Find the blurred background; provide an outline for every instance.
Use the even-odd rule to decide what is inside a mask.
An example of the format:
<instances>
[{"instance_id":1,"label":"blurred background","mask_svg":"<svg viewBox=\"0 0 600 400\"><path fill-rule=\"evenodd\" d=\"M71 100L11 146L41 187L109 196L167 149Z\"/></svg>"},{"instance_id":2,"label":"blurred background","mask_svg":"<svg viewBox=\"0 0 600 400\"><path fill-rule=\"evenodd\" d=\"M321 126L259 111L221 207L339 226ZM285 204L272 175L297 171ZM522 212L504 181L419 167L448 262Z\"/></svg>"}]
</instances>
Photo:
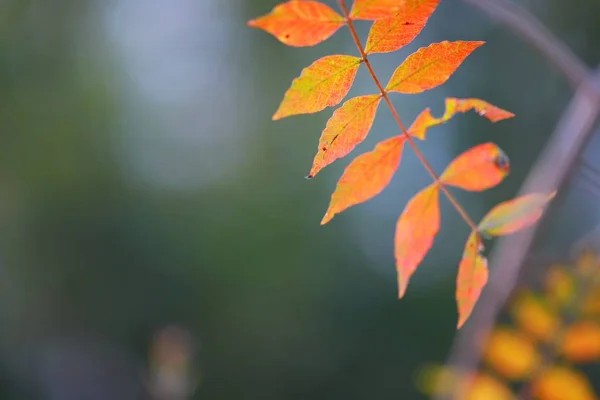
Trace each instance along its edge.
<instances>
[{"instance_id":1,"label":"blurred background","mask_svg":"<svg viewBox=\"0 0 600 400\"><path fill-rule=\"evenodd\" d=\"M394 226L407 200L430 179L411 152L406 150L399 172L380 197L344 212L323 228L319 224L339 175L352 158L397 132L389 111L382 106L369 138L349 156L329 166L312 181L305 180L317 148L318 138L333 109L274 122L270 119L291 82L303 68L325 54L356 52L345 28L316 48L288 48L266 33L246 27L247 20L270 12L278 0L0 0L0 399L12 399L420 399L413 377L420 363L444 361L456 332L455 274L468 229L447 202L442 202L442 228L434 247L413 278L406 297L398 302L393 253ZM573 93L566 80L520 38L459 0L443 0L420 36L400 52L372 56L374 67L384 82L405 57L418 48L440 40L487 40L444 86L419 95L392 98L407 125L426 106L441 116L445 97L478 97L515 113L518 117L494 125L470 112L434 129L420 146L439 172L456 155L476 144L494 140L510 156L513 173L498 188L482 193L455 192L475 220L493 205L514 196ZM522 3L592 67L600 61L600 3L596 0L529 0ZM551 249L568 248L578 236L598 225L599 209L581 187L572 189L548 239ZM349 96L373 93L376 88L362 69ZM368 24L358 25L365 38Z\"/></svg>"}]
</instances>

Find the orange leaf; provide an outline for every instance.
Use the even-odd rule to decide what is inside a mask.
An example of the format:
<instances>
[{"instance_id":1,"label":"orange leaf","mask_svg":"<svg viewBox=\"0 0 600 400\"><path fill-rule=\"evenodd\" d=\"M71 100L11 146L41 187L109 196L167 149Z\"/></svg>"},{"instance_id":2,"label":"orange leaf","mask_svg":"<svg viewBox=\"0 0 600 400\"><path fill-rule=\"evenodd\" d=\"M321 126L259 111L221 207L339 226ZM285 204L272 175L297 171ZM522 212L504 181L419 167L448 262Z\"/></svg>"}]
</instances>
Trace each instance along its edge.
<instances>
[{"instance_id":1,"label":"orange leaf","mask_svg":"<svg viewBox=\"0 0 600 400\"><path fill-rule=\"evenodd\" d=\"M534 343L527 335L509 328L503 327L499 327L494 329L489 337L485 348L484 357L487 364L496 372L505 378L513 380L523 379L529 376L540 363L541 358L537 351Z\"/></svg>"},{"instance_id":2,"label":"orange leaf","mask_svg":"<svg viewBox=\"0 0 600 400\"><path fill-rule=\"evenodd\" d=\"M546 203L554 197L556 192L548 194L529 194L501 203L488 212L479 225L478 229L483 233L494 236L507 235L530 226L540 218L543 212Z\"/></svg>"},{"instance_id":3,"label":"orange leaf","mask_svg":"<svg viewBox=\"0 0 600 400\"><path fill-rule=\"evenodd\" d=\"M509 387L498 379L485 373L479 372L462 387L466 387L464 400L513 400L514 396Z\"/></svg>"},{"instance_id":4,"label":"orange leaf","mask_svg":"<svg viewBox=\"0 0 600 400\"><path fill-rule=\"evenodd\" d=\"M273 121L293 115L315 113L324 109L329 106L334 106L340 103L352 86L361 61L360 58L344 55L332 55L321 58L303 70L300 76L293 81L277 111L273 116Z\"/></svg>"},{"instance_id":5,"label":"orange leaf","mask_svg":"<svg viewBox=\"0 0 600 400\"><path fill-rule=\"evenodd\" d=\"M453 160L440 177L440 181L444 184L461 188L465 190L474 191L480 191L488 189L495 186L500 183L510 171L508 159L502 150L493 143L485 143L480 145L473 147L460 155Z\"/></svg>"},{"instance_id":6,"label":"orange leaf","mask_svg":"<svg viewBox=\"0 0 600 400\"><path fill-rule=\"evenodd\" d=\"M488 276L487 259L479 253L483 250L483 246L479 237L476 232L472 232L467 240L461 261L459 267L457 278L456 299L458 307L459 318L457 328L461 328L470 315L480 295L483 288L487 284Z\"/></svg>"},{"instance_id":7,"label":"orange leaf","mask_svg":"<svg viewBox=\"0 0 600 400\"><path fill-rule=\"evenodd\" d=\"M567 367L561 366L553 366L542 372L532 383L532 393L534 397L543 400L595 400L597 398L585 374Z\"/></svg>"},{"instance_id":8,"label":"orange leaf","mask_svg":"<svg viewBox=\"0 0 600 400\"><path fill-rule=\"evenodd\" d=\"M477 48L486 43L482 41L459 41L453 42L443 41L420 49L406 58L406 59L395 71L386 88L389 91L411 94L412 93L419 93L434 88L445 83L467 57Z\"/></svg>"},{"instance_id":9,"label":"orange leaf","mask_svg":"<svg viewBox=\"0 0 600 400\"><path fill-rule=\"evenodd\" d=\"M445 114L440 118L433 117L429 108L426 109L418 116L409 129L411 135L423 140L428 129L433 126L445 123L449 120L457 113L464 113L474 109L482 116L494 123L505 119L514 117L513 113L504 110L482 100L474 98L459 99L457 98L446 98L445 103Z\"/></svg>"},{"instance_id":10,"label":"orange leaf","mask_svg":"<svg viewBox=\"0 0 600 400\"><path fill-rule=\"evenodd\" d=\"M292 0L276 6L271 13L248 22L249 26L261 29L275 36L278 40L287 45L297 47L313 46L326 40L330 37L341 27L346 24L344 18L328 6L317 1L299 0Z\"/></svg>"},{"instance_id":11,"label":"orange leaf","mask_svg":"<svg viewBox=\"0 0 600 400\"><path fill-rule=\"evenodd\" d=\"M544 299L527 290L520 293L514 296L511 302L510 309L510 313L517 327L528 334L537 339L543 341L548 341L552 339L558 329L560 322L559 318L551 311Z\"/></svg>"},{"instance_id":12,"label":"orange leaf","mask_svg":"<svg viewBox=\"0 0 600 400\"><path fill-rule=\"evenodd\" d=\"M455 98L446 98L446 111L442 119L447 120L457 113L463 113L474 110L480 115L486 118L492 122L498 122L502 120L514 117L514 114L510 112L497 107L487 102L480 99L472 98L461 99Z\"/></svg>"},{"instance_id":13,"label":"orange leaf","mask_svg":"<svg viewBox=\"0 0 600 400\"><path fill-rule=\"evenodd\" d=\"M378 20L372 25L365 48L366 54L377 53L394 52L413 41L415 37L419 34L438 5L439 0L414 0L404 2L398 13L392 17Z\"/></svg>"},{"instance_id":14,"label":"orange leaf","mask_svg":"<svg viewBox=\"0 0 600 400\"><path fill-rule=\"evenodd\" d=\"M349 100L334 112L320 138L318 152L314 159L312 168L307 178L312 178L323 168L336 160L345 156L351 152L355 146L363 141L371 128L379 105L381 100L381 95L369 95L365 96L360 96Z\"/></svg>"},{"instance_id":15,"label":"orange leaf","mask_svg":"<svg viewBox=\"0 0 600 400\"><path fill-rule=\"evenodd\" d=\"M392 16L402 9L407 1L415 1L413 0L355 0L349 16L353 19L373 20L390 17Z\"/></svg>"},{"instance_id":16,"label":"orange leaf","mask_svg":"<svg viewBox=\"0 0 600 400\"><path fill-rule=\"evenodd\" d=\"M380 142L372 151L361 155L356 158L348 165L339 181L335 190L331 197L330 205L320 224L323 225L330 221L334 216L352 206L366 201L376 196L387 186L399 166L405 139L405 135L399 135Z\"/></svg>"},{"instance_id":17,"label":"orange leaf","mask_svg":"<svg viewBox=\"0 0 600 400\"><path fill-rule=\"evenodd\" d=\"M435 237L439 231L440 223L439 194L439 188L438 184L432 184L415 195L407 204L397 223L395 238L395 253L399 293L399 298L403 297L406 291L409 280L433 244Z\"/></svg>"},{"instance_id":18,"label":"orange leaf","mask_svg":"<svg viewBox=\"0 0 600 400\"><path fill-rule=\"evenodd\" d=\"M567 359L573 362L591 362L600 359L600 326L597 322L589 321L579 321L568 327L564 335L561 348L563 356Z\"/></svg>"}]
</instances>

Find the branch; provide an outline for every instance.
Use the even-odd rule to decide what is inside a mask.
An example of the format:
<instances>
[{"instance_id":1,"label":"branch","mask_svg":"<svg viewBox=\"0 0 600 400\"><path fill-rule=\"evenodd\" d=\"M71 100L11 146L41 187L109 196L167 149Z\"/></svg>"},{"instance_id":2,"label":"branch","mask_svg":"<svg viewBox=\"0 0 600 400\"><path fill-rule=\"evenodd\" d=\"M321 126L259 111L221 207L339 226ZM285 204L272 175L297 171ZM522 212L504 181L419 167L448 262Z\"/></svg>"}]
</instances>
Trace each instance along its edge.
<instances>
[{"instance_id":1,"label":"branch","mask_svg":"<svg viewBox=\"0 0 600 400\"><path fill-rule=\"evenodd\" d=\"M462 0L466 3L478 7L491 18L499 21L509 28L541 53L555 66L562 72L575 89L587 80L591 73L589 68L562 42L554 35L529 12L524 8L507 0Z\"/></svg>"},{"instance_id":2,"label":"branch","mask_svg":"<svg viewBox=\"0 0 600 400\"><path fill-rule=\"evenodd\" d=\"M497 267L492 271L488 286L470 319L470 323L463 329L455 341L448 363L452 367L468 373L476 368L480 358L484 343L494 325L498 315L516 283L520 269L534 238L538 223L533 228L502 238L494 249L490 264ZM583 148L593 131L600 112L600 71L581 84L559 122L552 136L521 189L520 195L533 192L551 192L565 183ZM441 395L436 399L445 399L451 396ZM465 398L459 393L456 398Z\"/></svg>"}]
</instances>

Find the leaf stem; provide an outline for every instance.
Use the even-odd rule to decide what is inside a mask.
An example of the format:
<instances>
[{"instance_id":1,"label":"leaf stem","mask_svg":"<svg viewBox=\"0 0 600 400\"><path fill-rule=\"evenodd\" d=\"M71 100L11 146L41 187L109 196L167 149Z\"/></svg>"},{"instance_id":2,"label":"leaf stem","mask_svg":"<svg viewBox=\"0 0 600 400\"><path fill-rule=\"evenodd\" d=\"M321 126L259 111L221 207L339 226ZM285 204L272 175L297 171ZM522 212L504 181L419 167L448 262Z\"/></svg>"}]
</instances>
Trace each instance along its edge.
<instances>
[{"instance_id":1,"label":"leaf stem","mask_svg":"<svg viewBox=\"0 0 600 400\"><path fill-rule=\"evenodd\" d=\"M338 0L352 37L369 72L373 80L380 92L384 100L388 106L396 122L407 141L424 167L463 219L472 230L478 232L477 226L452 194L440 180L438 176L421 151L420 151L401 120L399 115L389 97L387 92L381 84L369 61L368 57L360 40L347 6L345 0Z\"/></svg>"}]
</instances>

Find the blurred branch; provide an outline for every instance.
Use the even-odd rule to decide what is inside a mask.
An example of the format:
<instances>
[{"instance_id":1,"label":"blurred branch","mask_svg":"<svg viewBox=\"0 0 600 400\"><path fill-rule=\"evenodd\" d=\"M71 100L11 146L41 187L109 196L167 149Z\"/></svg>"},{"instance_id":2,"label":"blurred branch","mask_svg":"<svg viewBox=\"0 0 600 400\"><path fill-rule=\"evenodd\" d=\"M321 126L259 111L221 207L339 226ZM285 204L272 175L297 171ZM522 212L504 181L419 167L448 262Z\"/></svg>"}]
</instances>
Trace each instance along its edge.
<instances>
[{"instance_id":1,"label":"blurred branch","mask_svg":"<svg viewBox=\"0 0 600 400\"><path fill-rule=\"evenodd\" d=\"M560 70L577 90L568 107L564 112L553 134L521 188L519 195L534 192L549 192L562 187L579 158L584 146L594 130L600 111L600 70L594 74L573 53L533 16L526 10L506 0L462 0L467 3L478 7L493 18L502 22L543 54L554 65ZM534 239L538 224L532 228L501 239L491 255L491 264L497 266L492 272L488 286L469 322L463 329L455 341L448 362L453 367L468 373L476 368L479 362L484 343L494 325L498 315L517 281L521 268ZM437 399L444 399L453 395L437 395ZM462 398L461 393L454 393L458 398Z\"/></svg>"},{"instance_id":2,"label":"blurred branch","mask_svg":"<svg viewBox=\"0 0 600 400\"><path fill-rule=\"evenodd\" d=\"M594 130L600 111L600 71L584 81L577 90L567 109L563 114L553 134L521 188L519 195L534 192L550 192L564 184L571 171L576 164L585 144ZM488 286L469 322L456 339L448 361L450 365L466 372L474 370L479 362L484 343L494 325L498 315L516 283L521 268L529 250L539 224L531 228L501 239L494 249L490 264L497 266L491 273ZM438 395L439 400L447 397ZM462 398L459 393L458 398Z\"/></svg>"},{"instance_id":3,"label":"blurred branch","mask_svg":"<svg viewBox=\"0 0 600 400\"><path fill-rule=\"evenodd\" d=\"M556 37L526 9L507 0L462 0L466 3L477 7L491 18L502 23L540 52L556 67L564 74L574 88L579 87L591 74L590 69L562 42Z\"/></svg>"}]
</instances>

